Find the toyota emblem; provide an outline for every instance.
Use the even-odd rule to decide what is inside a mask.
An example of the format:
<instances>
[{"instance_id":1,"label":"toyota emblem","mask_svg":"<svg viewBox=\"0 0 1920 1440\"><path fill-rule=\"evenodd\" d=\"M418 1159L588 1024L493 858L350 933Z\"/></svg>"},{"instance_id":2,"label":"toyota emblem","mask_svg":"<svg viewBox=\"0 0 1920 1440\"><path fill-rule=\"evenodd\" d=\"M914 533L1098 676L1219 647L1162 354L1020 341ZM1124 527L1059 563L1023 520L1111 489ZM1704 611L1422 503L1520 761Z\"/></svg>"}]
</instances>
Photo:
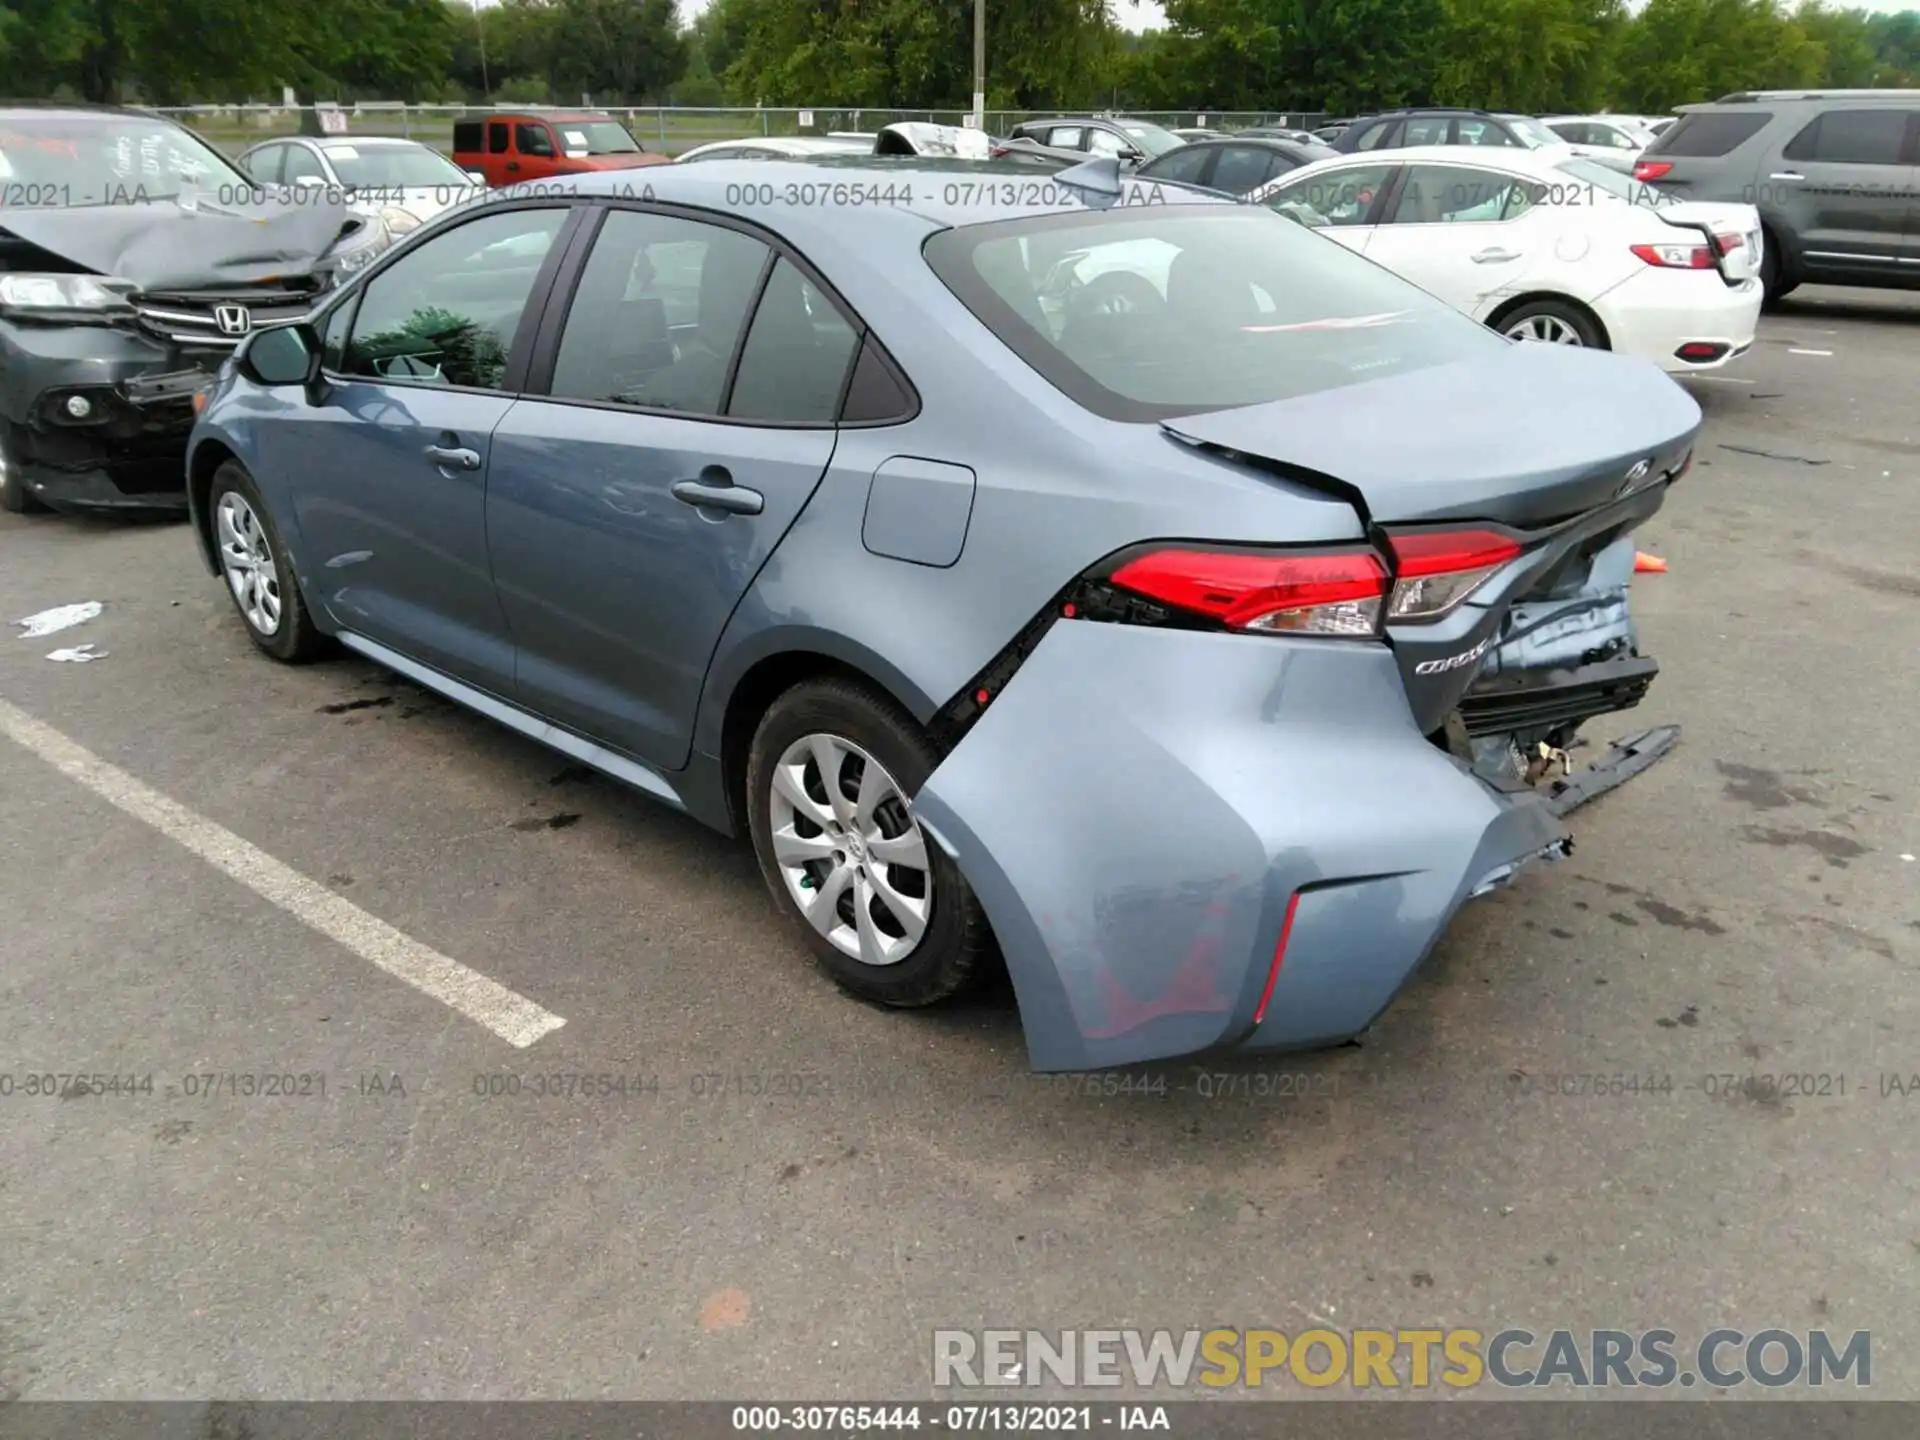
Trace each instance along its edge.
<instances>
[{"instance_id":1,"label":"toyota emblem","mask_svg":"<svg viewBox=\"0 0 1920 1440\"><path fill-rule=\"evenodd\" d=\"M223 304L215 307L213 313L215 322L222 335L234 338L244 337L251 329L251 317L246 307L236 304Z\"/></svg>"}]
</instances>

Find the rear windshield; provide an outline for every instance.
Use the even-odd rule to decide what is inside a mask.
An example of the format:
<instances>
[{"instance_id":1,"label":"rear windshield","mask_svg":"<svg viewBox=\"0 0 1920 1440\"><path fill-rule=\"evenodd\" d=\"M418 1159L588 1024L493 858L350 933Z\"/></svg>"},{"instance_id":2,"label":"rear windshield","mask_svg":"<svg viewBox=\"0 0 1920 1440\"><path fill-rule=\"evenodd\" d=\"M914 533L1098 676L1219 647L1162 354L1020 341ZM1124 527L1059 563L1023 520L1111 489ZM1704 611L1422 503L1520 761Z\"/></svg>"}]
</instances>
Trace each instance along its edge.
<instances>
[{"instance_id":1,"label":"rear windshield","mask_svg":"<svg viewBox=\"0 0 1920 1440\"><path fill-rule=\"evenodd\" d=\"M1737 111L1693 112L1681 117L1657 136L1644 154L1683 157L1718 157L1729 153L1759 132L1773 118L1772 113L1742 109Z\"/></svg>"},{"instance_id":2,"label":"rear windshield","mask_svg":"<svg viewBox=\"0 0 1920 1440\"><path fill-rule=\"evenodd\" d=\"M1538 120L1523 116L1507 116L1505 120L1510 129L1532 148L1551 147L1565 143L1563 137Z\"/></svg>"},{"instance_id":3,"label":"rear windshield","mask_svg":"<svg viewBox=\"0 0 1920 1440\"><path fill-rule=\"evenodd\" d=\"M1220 206L1153 207L1025 218L949 229L930 238L924 250L931 267L963 303L1016 354L1082 407L1112 420L1148 421L1285 399L1494 353L1507 342L1432 296L1298 223L1267 210Z\"/></svg>"}]
</instances>

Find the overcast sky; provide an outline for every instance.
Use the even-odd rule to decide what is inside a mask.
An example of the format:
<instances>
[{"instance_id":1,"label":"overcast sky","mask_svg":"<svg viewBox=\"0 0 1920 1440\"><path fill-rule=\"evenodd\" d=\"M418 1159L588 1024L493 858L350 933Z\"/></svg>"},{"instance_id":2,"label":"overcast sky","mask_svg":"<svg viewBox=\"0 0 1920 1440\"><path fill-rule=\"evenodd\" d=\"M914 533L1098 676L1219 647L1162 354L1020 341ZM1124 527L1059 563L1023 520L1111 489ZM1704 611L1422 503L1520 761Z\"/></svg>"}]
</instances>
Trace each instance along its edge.
<instances>
[{"instance_id":1,"label":"overcast sky","mask_svg":"<svg viewBox=\"0 0 1920 1440\"><path fill-rule=\"evenodd\" d=\"M1164 25L1164 12L1157 0L1112 0L1112 7L1120 24L1127 29L1136 32ZM1915 0L1838 0L1832 8L1858 8L1885 13L1920 8ZM678 0L682 20L690 20L707 6L708 0ZM1629 0L1630 8L1638 9L1638 5Z\"/></svg>"}]
</instances>

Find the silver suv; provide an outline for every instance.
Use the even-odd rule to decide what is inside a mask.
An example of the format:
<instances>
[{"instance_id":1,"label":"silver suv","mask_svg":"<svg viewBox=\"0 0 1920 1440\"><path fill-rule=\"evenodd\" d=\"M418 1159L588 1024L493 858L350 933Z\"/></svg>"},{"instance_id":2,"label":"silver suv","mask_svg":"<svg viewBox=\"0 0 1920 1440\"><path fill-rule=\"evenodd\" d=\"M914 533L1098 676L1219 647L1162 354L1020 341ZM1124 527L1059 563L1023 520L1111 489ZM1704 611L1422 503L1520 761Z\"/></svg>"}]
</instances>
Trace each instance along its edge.
<instances>
[{"instance_id":1,"label":"silver suv","mask_svg":"<svg viewBox=\"0 0 1920 1440\"><path fill-rule=\"evenodd\" d=\"M1650 144L1635 167L1634 178L1681 199L1753 203L1759 209L1764 227L1762 277L1770 304L1803 282L1920 289L1920 90L1744 91L1707 104L1682 107L1679 120Z\"/></svg>"}]
</instances>

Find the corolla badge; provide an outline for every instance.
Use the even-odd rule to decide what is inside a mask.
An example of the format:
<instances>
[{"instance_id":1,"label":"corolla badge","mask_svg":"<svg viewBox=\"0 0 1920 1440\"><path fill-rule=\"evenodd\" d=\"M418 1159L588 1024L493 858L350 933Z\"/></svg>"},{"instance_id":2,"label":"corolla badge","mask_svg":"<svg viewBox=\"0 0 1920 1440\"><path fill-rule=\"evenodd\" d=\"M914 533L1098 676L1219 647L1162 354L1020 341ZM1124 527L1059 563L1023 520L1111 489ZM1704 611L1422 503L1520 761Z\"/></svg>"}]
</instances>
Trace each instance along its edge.
<instances>
[{"instance_id":1,"label":"corolla badge","mask_svg":"<svg viewBox=\"0 0 1920 1440\"><path fill-rule=\"evenodd\" d=\"M1493 637L1490 635L1471 649L1443 659L1421 662L1415 666L1414 673L1418 676L1427 676L1451 672L1471 664L1480 659L1491 645Z\"/></svg>"}]
</instances>

